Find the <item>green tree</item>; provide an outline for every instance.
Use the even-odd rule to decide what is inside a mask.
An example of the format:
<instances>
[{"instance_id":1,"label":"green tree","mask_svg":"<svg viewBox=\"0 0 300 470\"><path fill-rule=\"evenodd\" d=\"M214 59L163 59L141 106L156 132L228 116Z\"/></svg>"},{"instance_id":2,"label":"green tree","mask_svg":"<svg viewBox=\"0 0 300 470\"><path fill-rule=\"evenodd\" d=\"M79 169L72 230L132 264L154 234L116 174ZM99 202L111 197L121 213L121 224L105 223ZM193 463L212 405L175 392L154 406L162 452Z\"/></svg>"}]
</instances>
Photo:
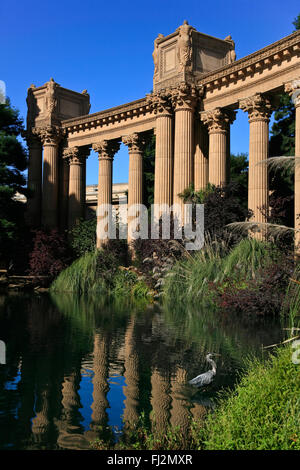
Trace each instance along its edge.
<instances>
[{"instance_id":1,"label":"green tree","mask_svg":"<svg viewBox=\"0 0 300 470\"><path fill-rule=\"evenodd\" d=\"M11 106L9 99L4 103L0 105L0 257L1 261L5 263L7 267L9 263L15 256L17 245L20 246L20 238L23 231L24 221L25 204L14 199L17 193L25 193L24 186L26 182L23 172L27 166L27 154L25 148L18 139L24 129L22 120L19 116L19 112Z\"/></svg>"}]
</instances>

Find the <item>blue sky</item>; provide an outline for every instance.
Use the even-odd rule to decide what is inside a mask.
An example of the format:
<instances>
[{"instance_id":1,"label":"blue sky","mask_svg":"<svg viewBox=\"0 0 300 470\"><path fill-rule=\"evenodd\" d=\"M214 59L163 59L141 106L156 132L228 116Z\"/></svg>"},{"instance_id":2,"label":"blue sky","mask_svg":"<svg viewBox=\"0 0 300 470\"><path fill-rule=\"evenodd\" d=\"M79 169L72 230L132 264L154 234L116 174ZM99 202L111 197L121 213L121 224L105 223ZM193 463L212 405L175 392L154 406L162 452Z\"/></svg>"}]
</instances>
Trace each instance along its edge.
<instances>
[{"instance_id":1,"label":"blue sky","mask_svg":"<svg viewBox=\"0 0 300 470\"><path fill-rule=\"evenodd\" d=\"M61 0L42 1L2 0L0 8L1 28L1 58L0 79L5 81L7 94L25 119L26 113L26 92L31 83L40 86L52 77L63 86L77 91L88 90L91 98L91 112L95 112L143 97L152 90L153 64L152 60L153 42L158 33L171 34L186 18L198 31L224 39L230 33L236 44L237 59L247 55L291 33L294 29L292 22L300 12L299 0L212 0L180 0L129 1ZM232 129L231 148L234 153L248 151L248 125L246 115L240 111ZM122 148L114 161L114 182L126 182L128 178L128 157L126 149ZM98 162L94 154L88 159L87 184L97 183Z\"/></svg>"}]
</instances>

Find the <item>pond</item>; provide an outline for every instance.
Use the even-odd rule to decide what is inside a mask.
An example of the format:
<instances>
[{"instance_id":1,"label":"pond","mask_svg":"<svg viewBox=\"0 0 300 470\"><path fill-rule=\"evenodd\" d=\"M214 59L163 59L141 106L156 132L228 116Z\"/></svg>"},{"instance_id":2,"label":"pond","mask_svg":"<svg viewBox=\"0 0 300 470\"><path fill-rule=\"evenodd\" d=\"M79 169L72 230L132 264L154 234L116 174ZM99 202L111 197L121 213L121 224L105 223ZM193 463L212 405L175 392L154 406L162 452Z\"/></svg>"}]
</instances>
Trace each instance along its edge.
<instances>
[{"instance_id":1,"label":"pond","mask_svg":"<svg viewBox=\"0 0 300 470\"><path fill-rule=\"evenodd\" d=\"M147 306L141 304L131 305L123 301L109 303L106 299L91 297L75 297L70 295L20 294L0 294L0 339L6 343L6 364L0 365L0 449L88 449L92 441L114 434L116 440L125 425L137 423L141 416L145 425L162 431L169 423L186 429L191 417L202 419L207 409L213 406L213 400L222 389L233 386L249 359L264 354L262 346L278 342L282 337L283 331L279 321L242 322L203 308L163 309L157 305ZM208 352L218 353L217 364L217 373L213 383L203 389L198 389L188 384L188 380L211 368L204 359Z\"/></svg>"}]
</instances>

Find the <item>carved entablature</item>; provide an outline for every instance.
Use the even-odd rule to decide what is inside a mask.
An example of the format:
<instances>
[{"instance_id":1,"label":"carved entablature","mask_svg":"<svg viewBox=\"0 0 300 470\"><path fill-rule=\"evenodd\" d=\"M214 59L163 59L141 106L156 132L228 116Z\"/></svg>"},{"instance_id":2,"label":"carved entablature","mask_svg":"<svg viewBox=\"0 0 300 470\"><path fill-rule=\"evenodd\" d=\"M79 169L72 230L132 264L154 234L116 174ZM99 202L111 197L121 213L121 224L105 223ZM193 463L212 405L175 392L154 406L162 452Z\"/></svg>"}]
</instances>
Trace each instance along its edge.
<instances>
[{"instance_id":1,"label":"carved entablature","mask_svg":"<svg viewBox=\"0 0 300 470\"><path fill-rule=\"evenodd\" d=\"M209 133L226 133L230 125L235 119L236 115L236 111L229 109L214 108L216 109L209 111L200 113L200 118L203 123L207 125Z\"/></svg>"},{"instance_id":2,"label":"carved entablature","mask_svg":"<svg viewBox=\"0 0 300 470\"><path fill-rule=\"evenodd\" d=\"M40 87L36 87L32 85L28 88L27 101L28 112L27 113L27 128L28 130L34 127L40 127L56 125L60 125L61 121L70 118L78 117L89 113L90 105L89 96L85 89L81 94L62 87L51 78L47 83Z\"/></svg>"},{"instance_id":3,"label":"carved entablature","mask_svg":"<svg viewBox=\"0 0 300 470\"><path fill-rule=\"evenodd\" d=\"M190 83L195 83L204 74L220 68L230 63L235 60L234 43L230 36L223 40L200 33L185 21L174 33L167 36L160 35L156 38L153 55L154 65L154 85L153 87L155 92L164 88L176 86L183 81Z\"/></svg>"},{"instance_id":4,"label":"carved entablature","mask_svg":"<svg viewBox=\"0 0 300 470\"><path fill-rule=\"evenodd\" d=\"M52 125L54 126L50 126L36 127L32 128L32 134L38 137L41 141L43 145L56 145L62 140L66 133L65 129L60 128L62 127Z\"/></svg>"},{"instance_id":5,"label":"carved entablature","mask_svg":"<svg viewBox=\"0 0 300 470\"><path fill-rule=\"evenodd\" d=\"M130 153L142 152L144 148L145 143L144 141L138 133L132 133L134 134L124 136L122 137L122 141L124 145L128 146L128 149Z\"/></svg>"},{"instance_id":6,"label":"carved entablature","mask_svg":"<svg viewBox=\"0 0 300 470\"><path fill-rule=\"evenodd\" d=\"M172 112L171 91L172 90L168 89L167 90L163 90L159 92L146 95L146 100L151 110L153 110L154 114L163 115L170 115Z\"/></svg>"},{"instance_id":7,"label":"carved entablature","mask_svg":"<svg viewBox=\"0 0 300 470\"><path fill-rule=\"evenodd\" d=\"M291 82L286 83L284 87L285 92L289 94L293 103L295 107L300 106L300 78L296 79Z\"/></svg>"},{"instance_id":8,"label":"carved entablature","mask_svg":"<svg viewBox=\"0 0 300 470\"><path fill-rule=\"evenodd\" d=\"M120 143L115 141L102 140L92 145L93 150L98 153L98 156L99 160L108 159L108 160L112 160L115 154L119 151L120 147Z\"/></svg>"},{"instance_id":9,"label":"carved entablature","mask_svg":"<svg viewBox=\"0 0 300 470\"><path fill-rule=\"evenodd\" d=\"M272 106L270 100L264 96L260 93L256 93L256 94L250 97L240 100L239 104L239 108L248 113L249 122L260 121L269 121L272 111Z\"/></svg>"}]
</instances>

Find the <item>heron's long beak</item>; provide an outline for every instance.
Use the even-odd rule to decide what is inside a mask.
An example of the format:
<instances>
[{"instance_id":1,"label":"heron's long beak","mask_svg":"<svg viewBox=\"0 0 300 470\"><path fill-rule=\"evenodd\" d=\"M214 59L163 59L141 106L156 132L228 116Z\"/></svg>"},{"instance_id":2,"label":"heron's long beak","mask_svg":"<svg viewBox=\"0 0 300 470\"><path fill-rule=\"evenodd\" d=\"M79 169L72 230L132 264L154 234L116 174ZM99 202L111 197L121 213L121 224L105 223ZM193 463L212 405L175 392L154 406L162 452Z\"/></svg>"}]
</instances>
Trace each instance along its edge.
<instances>
[{"instance_id":1,"label":"heron's long beak","mask_svg":"<svg viewBox=\"0 0 300 470\"><path fill-rule=\"evenodd\" d=\"M214 356L219 356L220 358L221 354L214 353Z\"/></svg>"}]
</instances>

